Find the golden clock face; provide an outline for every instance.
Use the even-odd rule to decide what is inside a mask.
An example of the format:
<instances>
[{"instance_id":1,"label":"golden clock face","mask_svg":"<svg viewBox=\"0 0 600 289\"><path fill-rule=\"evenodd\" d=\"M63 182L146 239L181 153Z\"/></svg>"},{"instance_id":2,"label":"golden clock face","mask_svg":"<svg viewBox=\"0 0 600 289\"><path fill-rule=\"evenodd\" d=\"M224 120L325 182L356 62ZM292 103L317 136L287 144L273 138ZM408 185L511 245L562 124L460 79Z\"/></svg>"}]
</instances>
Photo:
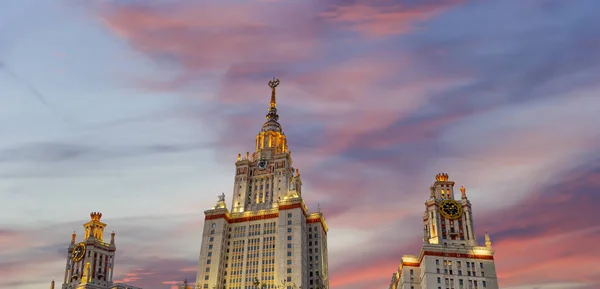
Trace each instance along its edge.
<instances>
[{"instance_id":1,"label":"golden clock face","mask_svg":"<svg viewBox=\"0 0 600 289\"><path fill-rule=\"evenodd\" d=\"M461 217L462 213L463 212L462 207L459 203L454 200L444 200L442 201L441 201L438 207L441 215L446 218L449 219L457 219Z\"/></svg>"},{"instance_id":2,"label":"golden clock face","mask_svg":"<svg viewBox=\"0 0 600 289\"><path fill-rule=\"evenodd\" d=\"M86 245L83 243L78 243L74 248L71 255L72 260L76 262L81 260L85 255L85 253Z\"/></svg>"}]
</instances>

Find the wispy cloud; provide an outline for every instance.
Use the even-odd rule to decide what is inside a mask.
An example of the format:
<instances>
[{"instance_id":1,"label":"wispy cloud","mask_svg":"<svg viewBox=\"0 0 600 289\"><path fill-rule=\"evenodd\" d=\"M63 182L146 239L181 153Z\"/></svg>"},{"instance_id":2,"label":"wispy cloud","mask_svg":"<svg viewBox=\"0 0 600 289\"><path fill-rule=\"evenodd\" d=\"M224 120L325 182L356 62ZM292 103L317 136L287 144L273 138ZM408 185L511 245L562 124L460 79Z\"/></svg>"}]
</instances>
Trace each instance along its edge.
<instances>
[{"instance_id":1,"label":"wispy cloud","mask_svg":"<svg viewBox=\"0 0 600 289\"><path fill-rule=\"evenodd\" d=\"M47 102L45 97L34 85L18 76L7 64L1 61L0 62L0 70L2 70L10 77L26 87L30 92L30 96L31 95L36 98L39 102L46 106L49 106L49 103Z\"/></svg>"}]
</instances>

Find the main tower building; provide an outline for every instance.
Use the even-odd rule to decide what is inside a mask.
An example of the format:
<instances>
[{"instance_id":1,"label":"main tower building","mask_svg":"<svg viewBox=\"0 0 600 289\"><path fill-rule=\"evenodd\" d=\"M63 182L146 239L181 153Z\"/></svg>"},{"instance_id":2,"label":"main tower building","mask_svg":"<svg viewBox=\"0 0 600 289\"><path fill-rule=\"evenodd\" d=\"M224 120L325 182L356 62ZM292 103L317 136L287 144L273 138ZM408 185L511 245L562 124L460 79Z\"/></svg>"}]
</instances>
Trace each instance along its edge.
<instances>
[{"instance_id":1,"label":"main tower building","mask_svg":"<svg viewBox=\"0 0 600 289\"><path fill-rule=\"evenodd\" d=\"M280 82L277 78L268 82L271 89L271 98L266 120L255 140L255 152L237 155L231 210L227 208L224 194L220 195L216 204L212 209L205 211L205 220L196 281L196 289L221 289L276 288L290 289L301 286L305 289L328 288L327 226L321 211L309 213L302 197L302 183L299 170L294 168L286 137L280 124L276 106L276 89Z\"/></svg>"},{"instance_id":2,"label":"main tower building","mask_svg":"<svg viewBox=\"0 0 600 289\"><path fill-rule=\"evenodd\" d=\"M430 188L430 196L425 203L425 211L423 217L423 245L419 256L404 255L399 268L393 275L390 289L499 289L493 256L494 252L489 235L485 233L485 246L480 246L476 240L471 203L467 197L465 187L460 187L461 199L455 199L454 182L450 180L448 174L442 173L436 175L434 184Z\"/></svg>"}]
</instances>

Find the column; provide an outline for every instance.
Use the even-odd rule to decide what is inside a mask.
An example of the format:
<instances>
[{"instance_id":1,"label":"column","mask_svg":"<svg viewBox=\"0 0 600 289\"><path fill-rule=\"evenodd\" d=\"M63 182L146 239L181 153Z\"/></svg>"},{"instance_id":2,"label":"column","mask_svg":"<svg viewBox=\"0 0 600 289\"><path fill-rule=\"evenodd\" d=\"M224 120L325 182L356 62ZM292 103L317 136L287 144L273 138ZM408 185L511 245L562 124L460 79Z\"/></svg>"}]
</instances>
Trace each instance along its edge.
<instances>
[{"instance_id":1,"label":"column","mask_svg":"<svg viewBox=\"0 0 600 289\"><path fill-rule=\"evenodd\" d=\"M70 266L71 260L69 257L67 260L66 266L64 279L63 284L66 284L68 279L69 279L71 270Z\"/></svg>"}]
</instances>

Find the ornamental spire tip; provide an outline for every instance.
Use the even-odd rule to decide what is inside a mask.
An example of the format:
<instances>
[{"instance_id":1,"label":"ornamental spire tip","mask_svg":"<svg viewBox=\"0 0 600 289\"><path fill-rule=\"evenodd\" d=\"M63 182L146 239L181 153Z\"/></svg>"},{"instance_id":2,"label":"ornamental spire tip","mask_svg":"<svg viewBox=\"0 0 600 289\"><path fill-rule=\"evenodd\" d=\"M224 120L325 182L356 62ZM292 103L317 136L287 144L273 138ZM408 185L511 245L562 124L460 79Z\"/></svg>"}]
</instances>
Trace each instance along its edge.
<instances>
[{"instance_id":1,"label":"ornamental spire tip","mask_svg":"<svg viewBox=\"0 0 600 289\"><path fill-rule=\"evenodd\" d=\"M268 82L268 84L272 91L271 96L270 106L271 108L275 108L276 106L276 87L279 86L280 82L280 80L274 77L273 78L273 79Z\"/></svg>"}]
</instances>

